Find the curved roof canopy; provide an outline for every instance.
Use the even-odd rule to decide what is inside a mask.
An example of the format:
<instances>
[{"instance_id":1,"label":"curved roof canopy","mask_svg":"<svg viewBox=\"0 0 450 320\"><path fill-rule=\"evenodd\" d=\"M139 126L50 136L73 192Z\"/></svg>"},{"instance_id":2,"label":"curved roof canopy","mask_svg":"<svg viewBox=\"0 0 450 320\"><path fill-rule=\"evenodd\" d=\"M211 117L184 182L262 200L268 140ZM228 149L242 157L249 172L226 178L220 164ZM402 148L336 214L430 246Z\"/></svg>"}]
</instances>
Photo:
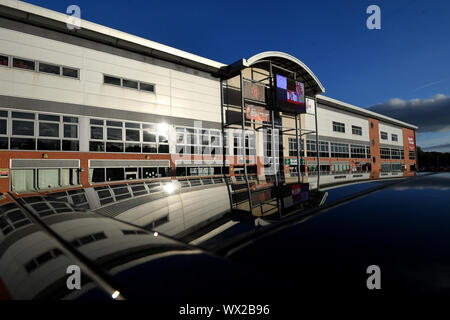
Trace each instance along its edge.
<instances>
[{"instance_id":1,"label":"curved roof canopy","mask_svg":"<svg viewBox=\"0 0 450 320\"><path fill-rule=\"evenodd\" d=\"M247 59L240 60L226 67L229 76L234 76L239 71L243 69L266 61L270 61L277 66L295 73L296 75L296 80L304 82L306 94L311 95L321 94L325 92L325 89L314 73L300 60L286 53L277 51L267 51L255 55Z\"/></svg>"}]
</instances>

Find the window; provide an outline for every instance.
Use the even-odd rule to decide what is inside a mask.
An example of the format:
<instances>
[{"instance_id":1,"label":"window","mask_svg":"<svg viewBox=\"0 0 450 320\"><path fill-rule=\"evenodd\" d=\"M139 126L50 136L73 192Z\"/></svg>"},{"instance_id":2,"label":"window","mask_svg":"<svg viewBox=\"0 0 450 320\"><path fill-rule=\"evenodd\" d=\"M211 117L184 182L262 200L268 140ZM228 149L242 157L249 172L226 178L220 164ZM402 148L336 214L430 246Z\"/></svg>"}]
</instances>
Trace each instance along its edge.
<instances>
[{"instance_id":1,"label":"window","mask_svg":"<svg viewBox=\"0 0 450 320\"><path fill-rule=\"evenodd\" d=\"M9 112L0 110L0 149L8 149L9 145L8 136L7 138L8 130L8 113Z\"/></svg>"},{"instance_id":2,"label":"window","mask_svg":"<svg viewBox=\"0 0 450 320\"><path fill-rule=\"evenodd\" d=\"M16 68L35 71L35 61L17 58L14 57L13 60L13 67Z\"/></svg>"},{"instance_id":3,"label":"window","mask_svg":"<svg viewBox=\"0 0 450 320\"><path fill-rule=\"evenodd\" d=\"M151 84L140 82L140 90L151 92L154 92L155 90L155 86L152 84Z\"/></svg>"},{"instance_id":4,"label":"window","mask_svg":"<svg viewBox=\"0 0 450 320\"><path fill-rule=\"evenodd\" d=\"M389 163L381 163L381 172L390 172L391 170L391 164Z\"/></svg>"},{"instance_id":5,"label":"window","mask_svg":"<svg viewBox=\"0 0 450 320\"><path fill-rule=\"evenodd\" d=\"M90 119L90 151L103 152L101 151L111 152L150 153L169 153L169 147L168 126L149 124L132 123L130 122L125 123L117 121Z\"/></svg>"},{"instance_id":6,"label":"window","mask_svg":"<svg viewBox=\"0 0 450 320\"><path fill-rule=\"evenodd\" d=\"M409 159L414 160L415 158L415 151L409 151Z\"/></svg>"},{"instance_id":7,"label":"window","mask_svg":"<svg viewBox=\"0 0 450 320\"><path fill-rule=\"evenodd\" d=\"M358 126L352 126L352 134L357 135L363 136L362 135L362 128Z\"/></svg>"},{"instance_id":8,"label":"window","mask_svg":"<svg viewBox=\"0 0 450 320\"><path fill-rule=\"evenodd\" d=\"M329 143L325 141L319 141L319 156L322 157L329 157Z\"/></svg>"},{"instance_id":9,"label":"window","mask_svg":"<svg viewBox=\"0 0 450 320\"><path fill-rule=\"evenodd\" d=\"M12 123L12 134L15 136L34 136L34 121L13 120Z\"/></svg>"},{"instance_id":10,"label":"window","mask_svg":"<svg viewBox=\"0 0 450 320\"><path fill-rule=\"evenodd\" d=\"M296 138L290 138L288 139L289 147L289 156L297 156L297 143ZM302 141L299 137L301 149L300 150L300 157L303 157L304 153L304 146L303 139Z\"/></svg>"},{"instance_id":11,"label":"window","mask_svg":"<svg viewBox=\"0 0 450 320\"><path fill-rule=\"evenodd\" d=\"M369 159L370 159L371 155L370 148L370 146L366 146L366 158Z\"/></svg>"},{"instance_id":12,"label":"window","mask_svg":"<svg viewBox=\"0 0 450 320\"><path fill-rule=\"evenodd\" d=\"M310 157L316 157L316 142L313 140L307 140L306 143L307 156Z\"/></svg>"},{"instance_id":13,"label":"window","mask_svg":"<svg viewBox=\"0 0 450 320\"><path fill-rule=\"evenodd\" d=\"M350 171L350 166L349 162L333 162L332 165L332 172L337 174L341 173L349 173Z\"/></svg>"},{"instance_id":14,"label":"window","mask_svg":"<svg viewBox=\"0 0 450 320\"><path fill-rule=\"evenodd\" d=\"M349 146L348 144L336 143L330 142L331 157L338 158L349 158Z\"/></svg>"},{"instance_id":15,"label":"window","mask_svg":"<svg viewBox=\"0 0 450 320\"><path fill-rule=\"evenodd\" d=\"M104 83L106 84L110 84L114 85L121 86L121 80L120 78L104 75Z\"/></svg>"},{"instance_id":16,"label":"window","mask_svg":"<svg viewBox=\"0 0 450 320\"><path fill-rule=\"evenodd\" d=\"M15 68L27 70L36 71L42 73L50 74L60 76L64 76L74 78L79 78L79 70L74 68L66 67L59 65L51 63L37 61L25 59L14 57L12 57L12 67ZM0 55L0 65L8 66L9 57L4 55Z\"/></svg>"},{"instance_id":17,"label":"window","mask_svg":"<svg viewBox=\"0 0 450 320\"><path fill-rule=\"evenodd\" d=\"M381 139L384 140L388 140L388 136L387 132L385 132L381 131L380 134Z\"/></svg>"},{"instance_id":18,"label":"window","mask_svg":"<svg viewBox=\"0 0 450 320\"><path fill-rule=\"evenodd\" d=\"M62 70L62 75L68 77L75 78L79 78L79 71L76 69L65 67L63 67Z\"/></svg>"},{"instance_id":19,"label":"window","mask_svg":"<svg viewBox=\"0 0 450 320\"><path fill-rule=\"evenodd\" d=\"M365 155L366 147L363 145L350 145L351 158L366 158L366 153Z\"/></svg>"},{"instance_id":20,"label":"window","mask_svg":"<svg viewBox=\"0 0 450 320\"><path fill-rule=\"evenodd\" d=\"M8 56L0 55L0 66L9 66L9 58Z\"/></svg>"},{"instance_id":21,"label":"window","mask_svg":"<svg viewBox=\"0 0 450 320\"><path fill-rule=\"evenodd\" d=\"M403 150L397 149L391 149L391 158L394 159L401 159L401 151Z\"/></svg>"},{"instance_id":22,"label":"window","mask_svg":"<svg viewBox=\"0 0 450 320\"><path fill-rule=\"evenodd\" d=\"M334 122L333 120L333 130L334 132L338 132L345 133L345 125L344 123Z\"/></svg>"},{"instance_id":23,"label":"window","mask_svg":"<svg viewBox=\"0 0 450 320\"><path fill-rule=\"evenodd\" d=\"M390 149L388 148L380 148L380 158L383 159L391 159Z\"/></svg>"},{"instance_id":24,"label":"window","mask_svg":"<svg viewBox=\"0 0 450 320\"><path fill-rule=\"evenodd\" d=\"M154 92L155 90L155 85L135 80L125 79L118 77L111 76L107 75L104 75L104 83L133 89L138 90L150 92Z\"/></svg>"},{"instance_id":25,"label":"window","mask_svg":"<svg viewBox=\"0 0 450 320\"><path fill-rule=\"evenodd\" d=\"M392 171L397 172L401 171L401 164L399 163L392 163L391 166Z\"/></svg>"},{"instance_id":26,"label":"window","mask_svg":"<svg viewBox=\"0 0 450 320\"><path fill-rule=\"evenodd\" d=\"M60 75L60 66L56 65L49 64L41 62L39 62L39 66L38 68L39 72L48 73L58 75Z\"/></svg>"},{"instance_id":27,"label":"window","mask_svg":"<svg viewBox=\"0 0 450 320\"><path fill-rule=\"evenodd\" d=\"M391 136L391 140L394 142L398 142L398 135L396 134L392 134Z\"/></svg>"},{"instance_id":28,"label":"window","mask_svg":"<svg viewBox=\"0 0 450 320\"><path fill-rule=\"evenodd\" d=\"M131 88L134 89L138 89L138 82L136 81L123 79L123 87Z\"/></svg>"},{"instance_id":29,"label":"window","mask_svg":"<svg viewBox=\"0 0 450 320\"><path fill-rule=\"evenodd\" d=\"M11 184L12 190L18 192L31 191L37 189L45 189L57 187L75 185L79 184L78 168L69 168L65 169L55 168L38 168L36 169L11 169Z\"/></svg>"}]
</instances>

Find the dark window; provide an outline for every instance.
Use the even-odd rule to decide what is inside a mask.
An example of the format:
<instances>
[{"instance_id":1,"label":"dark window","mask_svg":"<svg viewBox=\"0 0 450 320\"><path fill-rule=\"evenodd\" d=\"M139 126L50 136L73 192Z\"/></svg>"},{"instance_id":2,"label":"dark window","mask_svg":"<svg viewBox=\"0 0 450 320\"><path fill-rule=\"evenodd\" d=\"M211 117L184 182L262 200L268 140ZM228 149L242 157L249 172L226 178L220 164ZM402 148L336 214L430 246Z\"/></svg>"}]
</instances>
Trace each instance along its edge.
<instances>
[{"instance_id":1,"label":"dark window","mask_svg":"<svg viewBox=\"0 0 450 320\"><path fill-rule=\"evenodd\" d=\"M398 135L396 134L392 134L391 136L391 140L395 142L399 141L398 140Z\"/></svg>"},{"instance_id":2,"label":"dark window","mask_svg":"<svg viewBox=\"0 0 450 320\"><path fill-rule=\"evenodd\" d=\"M122 127L123 123L122 122L114 121L106 121L107 126Z\"/></svg>"},{"instance_id":3,"label":"dark window","mask_svg":"<svg viewBox=\"0 0 450 320\"><path fill-rule=\"evenodd\" d=\"M159 145L158 148L158 153L169 153L169 145Z\"/></svg>"},{"instance_id":4,"label":"dark window","mask_svg":"<svg viewBox=\"0 0 450 320\"><path fill-rule=\"evenodd\" d=\"M63 67L63 71L62 72L63 76L71 77L74 78L78 78L78 70L76 69L71 68Z\"/></svg>"},{"instance_id":5,"label":"dark window","mask_svg":"<svg viewBox=\"0 0 450 320\"><path fill-rule=\"evenodd\" d=\"M122 129L114 128L107 128L107 139L110 140L122 140Z\"/></svg>"},{"instance_id":6,"label":"dark window","mask_svg":"<svg viewBox=\"0 0 450 320\"><path fill-rule=\"evenodd\" d=\"M104 143L103 142L91 141L89 143L89 150L91 151L98 152L105 151Z\"/></svg>"},{"instance_id":7,"label":"dark window","mask_svg":"<svg viewBox=\"0 0 450 320\"><path fill-rule=\"evenodd\" d=\"M153 84L149 84L141 82L140 83L140 90L148 91L150 92L154 92L154 86Z\"/></svg>"},{"instance_id":8,"label":"dark window","mask_svg":"<svg viewBox=\"0 0 450 320\"><path fill-rule=\"evenodd\" d=\"M138 89L138 82L136 81L123 79L122 82L123 80L123 86L126 87L136 89Z\"/></svg>"},{"instance_id":9,"label":"dark window","mask_svg":"<svg viewBox=\"0 0 450 320\"><path fill-rule=\"evenodd\" d=\"M39 136L52 137L59 137L59 124L57 123L52 123L40 122L39 125Z\"/></svg>"},{"instance_id":10,"label":"dark window","mask_svg":"<svg viewBox=\"0 0 450 320\"><path fill-rule=\"evenodd\" d=\"M108 76L104 75L104 82L105 84L109 84L121 86L121 79L119 78Z\"/></svg>"},{"instance_id":11,"label":"dark window","mask_svg":"<svg viewBox=\"0 0 450 320\"><path fill-rule=\"evenodd\" d=\"M11 138L10 141L10 147L11 149L30 150L36 150L35 139L25 138Z\"/></svg>"},{"instance_id":12,"label":"dark window","mask_svg":"<svg viewBox=\"0 0 450 320\"><path fill-rule=\"evenodd\" d=\"M106 145L106 151L109 152L122 152L124 151L123 147L123 143L119 143L107 142Z\"/></svg>"},{"instance_id":13,"label":"dark window","mask_svg":"<svg viewBox=\"0 0 450 320\"><path fill-rule=\"evenodd\" d=\"M52 121L58 122L60 121L60 117L59 116L43 114L39 114L38 117L39 120Z\"/></svg>"},{"instance_id":14,"label":"dark window","mask_svg":"<svg viewBox=\"0 0 450 320\"><path fill-rule=\"evenodd\" d=\"M0 137L0 149L8 149L8 138L6 137Z\"/></svg>"},{"instance_id":15,"label":"dark window","mask_svg":"<svg viewBox=\"0 0 450 320\"><path fill-rule=\"evenodd\" d=\"M158 168L143 168L143 178L147 179L152 178L157 178L158 176Z\"/></svg>"},{"instance_id":16,"label":"dark window","mask_svg":"<svg viewBox=\"0 0 450 320\"><path fill-rule=\"evenodd\" d=\"M372 121L371 123L371 127L373 130L374 126L374 123Z\"/></svg>"},{"instance_id":17,"label":"dark window","mask_svg":"<svg viewBox=\"0 0 450 320\"><path fill-rule=\"evenodd\" d=\"M346 133L345 132L345 125L344 123L334 122L333 120L333 131L338 132Z\"/></svg>"},{"instance_id":18,"label":"dark window","mask_svg":"<svg viewBox=\"0 0 450 320\"><path fill-rule=\"evenodd\" d=\"M126 129L126 140L129 141L140 141L140 132L137 130L132 130Z\"/></svg>"},{"instance_id":19,"label":"dark window","mask_svg":"<svg viewBox=\"0 0 450 320\"><path fill-rule=\"evenodd\" d=\"M8 113L9 112L5 111L0 110L0 117L8 117Z\"/></svg>"},{"instance_id":20,"label":"dark window","mask_svg":"<svg viewBox=\"0 0 450 320\"><path fill-rule=\"evenodd\" d=\"M40 150L61 150L60 141L61 140L49 139L38 139L37 149Z\"/></svg>"},{"instance_id":21,"label":"dark window","mask_svg":"<svg viewBox=\"0 0 450 320\"><path fill-rule=\"evenodd\" d=\"M160 167L159 169L159 173L160 177L168 177L170 174L170 168L165 167L163 168Z\"/></svg>"},{"instance_id":22,"label":"dark window","mask_svg":"<svg viewBox=\"0 0 450 320\"><path fill-rule=\"evenodd\" d=\"M157 153L157 146L155 145L147 144L143 144L142 152L145 153Z\"/></svg>"},{"instance_id":23,"label":"dark window","mask_svg":"<svg viewBox=\"0 0 450 320\"><path fill-rule=\"evenodd\" d=\"M94 119L90 119L90 124L93 125L104 125L104 121L102 120Z\"/></svg>"},{"instance_id":24,"label":"dark window","mask_svg":"<svg viewBox=\"0 0 450 320\"><path fill-rule=\"evenodd\" d=\"M146 142L156 142L156 134L147 132L145 129L143 132L143 141Z\"/></svg>"},{"instance_id":25,"label":"dark window","mask_svg":"<svg viewBox=\"0 0 450 320\"><path fill-rule=\"evenodd\" d=\"M104 182L105 180L105 169L103 168L94 168L92 174L92 182Z\"/></svg>"},{"instance_id":26,"label":"dark window","mask_svg":"<svg viewBox=\"0 0 450 320\"><path fill-rule=\"evenodd\" d=\"M117 181L124 180L124 169L122 168L106 168L106 181Z\"/></svg>"},{"instance_id":27,"label":"dark window","mask_svg":"<svg viewBox=\"0 0 450 320\"><path fill-rule=\"evenodd\" d=\"M125 127L128 128L134 128L138 129L140 128L140 124L138 123L125 123Z\"/></svg>"},{"instance_id":28,"label":"dark window","mask_svg":"<svg viewBox=\"0 0 450 320\"><path fill-rule=\"evenodd\" d=\"M125 152L141 153L139 152L141 152L141 148L140 144L133 144L127 143L125 146Z\"/></svg>"},{"instance_id":29,"label":"dark window","mask_svg":"<svg viewBox=\"0 0 450 320\"><path fill-rule=\"evenodd\" d=\"M76 117L68 117L64 116L63 118L63 122L72 123L78 123L78 118Z\"/></svg>"},{"instance_id":30,"label":"dark window","mask_svg":"<svg viewBox=\"0 0 450 320\"><path fill-rule=\"evenodd\" d=\"M4 66L8 66L8 56L5 56L1 55L0 58L0 65Z\"/></svg>"},{"instance_id":31,"label":"dark window","mask_svg":"<svg viewBox=\"0 0 450 320\"><path fill-rule=\"evenodd\" d=\"M352 134L356 135L360 135L361 137L362 133L362 128L358 126L352 126Z\"/></svg>"},{"instance_id":32,"label":"dark window","mask_svg":"<svg viewBox=\"0 0 450 320\"><path fill-rule=\"evenodd\" d=\"M7 134L7 120L5 119L0 119L0 134Z\"/></svg>"},{"instance_id":33,"label":"dark window","mask_svg":"<svg viewBox=\"0 0 450 320\"><path fill-rule=\"evenodd\" d=\"M79 142L75 140L63 140L62 143L62 150L65 151L79 151Z\"/></svg>"},{"instance_id":34,"label":"dark window","mask_svg":"<svg viewBox=\"0 0 450 320\"><path fill-rule=\"evenodd\" d=\"M64 125L64 137L67 138L76 138L78 137L77 130L78 126L77 125L65 124Z\"/></svg>"},{"instance_id":35,"label":"dark window","mask_svg":"<svg viewBox=\"0 0 450 320\"><path fill-rule=\"evenodd\" d=\"M35 119L35 115L34 113L18 112L12 112L12 118L30 119Z\"/></svg>"},{"instance_id":36,"label":"dark window","mask_svg":"<svg viewBox=\"0 0 450 320\"><path fill-rule=\"evenodd\" d=\"M388 134L386 132L382 132L381 130L380 135L382 140L388 140Z\"/></svg>"},{"instance_id":37,"label":"dark window","mask_svg":"<svg viewBox=\"0 0 450 320\"><path fill-rule=\"evenodd\" d=\"M103 139L103 127L91 127L91 139Z\"/></svg>"},{"instance_id":38,"label":"dark window","mask_svg":"<svg viewBox=\"0 0 450 320\"><path fill-rule=\"evenodd\" d=\"M60 66L39 62L39 72L41 72L53 74L60 75Z\"/></svg>"},{"instance_id":39,"label":"dark window","mask_svg":"<svg viewBox=\"0 0 450 320\"><path fill-rule=\"evenodd\" d=\"M12 134L15 135L21 135L34 136L34 122L27 121L13 120L12 123Z\"/></svg>"},{"instance_id":40,"label":"dark window","mask_svg":"<svg viewBox=\"0 0 450 320\"><path fill-rule=\"evenodd\" d=\"M186 176L186 168L184 167L177 167L176 170L176 176Z\"/></svg>"},{"instance_id":41,"label":"dark window","mask_svg":"<svg viewBox=\"0 0 450 320\"><path fill-rule=\"evenodd\" d=\"M414 160L415 158L415 152L413 151L409 151L409 159L410 159Z\"/></svg>"},{"instance_id":42,"label":"dark window","mask_svg":"<svg viewBox=\"0 0 450 320\"><path fill-rule=\"evenodd\" d=\"M31 70L35 71L35 61L28 60L16 58L13 58L13 67L22 69Z\"/></svg>"}]
</instances>

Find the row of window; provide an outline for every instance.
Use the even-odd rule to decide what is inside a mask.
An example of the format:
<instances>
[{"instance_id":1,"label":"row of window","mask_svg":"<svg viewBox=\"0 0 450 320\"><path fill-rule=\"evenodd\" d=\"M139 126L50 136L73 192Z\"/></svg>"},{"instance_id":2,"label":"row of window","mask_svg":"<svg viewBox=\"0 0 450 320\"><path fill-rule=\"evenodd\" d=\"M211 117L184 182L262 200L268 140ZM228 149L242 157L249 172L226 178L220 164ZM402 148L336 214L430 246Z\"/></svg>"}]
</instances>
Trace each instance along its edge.
<instances>
[{"instance_id":1,"label":"row of window","mask_svg":"<svg viewBox=\"0 0 450 320\"><path fill-rule=\"evenodd\" d=\"M155 92L155 85L153 84L147 83L140 81L127 79L108 75L104 75L104 83L107 84L138 90L142 91L151 92Z\"/></svg>"},{"instance_id":2,"label":"row of window","mask_svg":"<svg viewBox=\"0 0 450 320\"><path fill-rule=\"evenodd\" d=\"M45 114L38 114L26 112L20 112L0 110L0 149L36 150L73 151L79 151L79 143L78 139L79 135L78 121L77 117L64 116Z\"/></svg>"},{"instance_id":3,"label":"row of window","mask_svg":"<svg viewBox=\"0 0 450 320\"><path fill-rule=\"evenodd\" d=\"M333 131L336 132L345 133L345 124L343 123L333 121L332 124ZM362 136L362 127L358 126L352 125L352 134L354 135L358 135Z\"/></svg>"},{"instance_id":4,"label":"row of window","mask_svg":"<svg viewBox=\"0 0 450 320\"><path fill-rule=\"evenodd\" d=\"M20 192L41 189L46 189L58 187L68 187L79 184L79 174L78 169L52 168L41 168L37 169L11 169L11 191Z\"/></svg>"},{"instance_id":5,"label":"row of window","mask_svg":"<svg viewBox=\"0 0 450 320\"><path fill-rule=\"evenodd\" d=\"M28 70L43 73L50 74L79 79L79 69L74 68L45 62L21 58L12 56L4 55L0 54L0 65L24 70Z\"/></svg>"},{"instance_id":6,"label":"row of window","mask_svg":"<svg viewBox=\"0 0 450 320\"><path fill-rule=\"evenodd\" d=\"M388 140L388 133L383 131L380 131L380 136L381 140ZM398 135L396 134L391 134L391 140L394 142L398 142Z\"/></svg>"},{"instance_id":7,"label":"row of window","mask_svg":"<svg viewBox=\"0 0 450 320\"><path fill-rule=\"evenodd\" d=\"M370 147L363 145L352 145L341 143L330 142L324 141L319 141L319 156L322 157L345 158L370 158ZM306 140L307 150L307 157L317 157L316 148L316 142L313 140Z\"/></svg>"},{"instance_id":8,"label":"row of window","mask_svg":"<svg viewBox=\"0 0 450 320\"><path fill-rule=\"evenodd\" d=\"M380 158L383 159L404 159L404 151L403 149L389 148L380 148Z\"/></svg>"},{"instance_id":9,"label":"row of window","mask_svg":"<svg viewBox=\"0 0 450 320\"><path fill-rule=\"evenodd\" d=\"M402 171L403 168L404 170L404 165L401 163L381 163L381 172L397 172Z\"/></svg>"},{"instance_id":10,"label":"row of window","mask_svg":"<svg viewBox=\"0 0 450 320\"><path fill-rule=\"evenodd\" d=\"M176 175L177 177L188 176L211 176L216 175L229 174L229 167L215 166L217 167L176 167Z\"/></svg>"}]
</instances>

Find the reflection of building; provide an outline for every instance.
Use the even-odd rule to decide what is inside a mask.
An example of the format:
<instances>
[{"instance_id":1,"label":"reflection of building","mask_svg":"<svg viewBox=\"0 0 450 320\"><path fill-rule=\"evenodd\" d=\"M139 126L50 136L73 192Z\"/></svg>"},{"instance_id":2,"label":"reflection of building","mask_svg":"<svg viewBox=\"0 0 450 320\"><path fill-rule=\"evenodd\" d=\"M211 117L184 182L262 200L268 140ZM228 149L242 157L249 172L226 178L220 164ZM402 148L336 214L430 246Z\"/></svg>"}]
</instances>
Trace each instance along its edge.
<instances>
[{"instance_id":1,"label":"reflection of building","mask_svg":"<svg viewBox=\"0 0 450 320\"><path fill-rule=\"evenodd\" d=\"M269 171L264 171L265 154L264 145L271 144L272 134L265 138L262 131L254 130L254 125L268 120L269 114L265 113L270 97L270 78L264 61L270 61L277 72L285 76L291 75L304 84L307 110L314 113L314 108L308 108L317 98L317 110L319 145L315 146L315 118L309 114L301 115L298 126L301 130L301 152L297 158L297 141L293 133L282 133L277 143L282 151L274 160L286 181L297 175L298 169L310 177L319 169L324 176L321 183L407 173L415 169L415 127L320 95L324 90L316 76L296 58L280 52L263 53L246 60L246 64L227 65L85 21L75 33L67 28L65 15L28 4L0 0L0 78L2 82L0 89L0 168L9 169L9 177L0 180L0 191L18 191L41 190L80 185L87 187L105 182L177 177L195 178L244 173L244 161L237 156L245 149L248 161L247 172L264 181ZM242 73L246 102L253 105L246 128L254 131L244 136L239 128L228 127L222 136L222 112L232 108L241 98L239 77L235 77L236 66ZM295 120L279 111L272 122L283 127L295 128ZM224 167L222 157L223 149L228 156ZM320 166L315 158L317 149L321 158Z\"/></svg>"}]
</instances>

